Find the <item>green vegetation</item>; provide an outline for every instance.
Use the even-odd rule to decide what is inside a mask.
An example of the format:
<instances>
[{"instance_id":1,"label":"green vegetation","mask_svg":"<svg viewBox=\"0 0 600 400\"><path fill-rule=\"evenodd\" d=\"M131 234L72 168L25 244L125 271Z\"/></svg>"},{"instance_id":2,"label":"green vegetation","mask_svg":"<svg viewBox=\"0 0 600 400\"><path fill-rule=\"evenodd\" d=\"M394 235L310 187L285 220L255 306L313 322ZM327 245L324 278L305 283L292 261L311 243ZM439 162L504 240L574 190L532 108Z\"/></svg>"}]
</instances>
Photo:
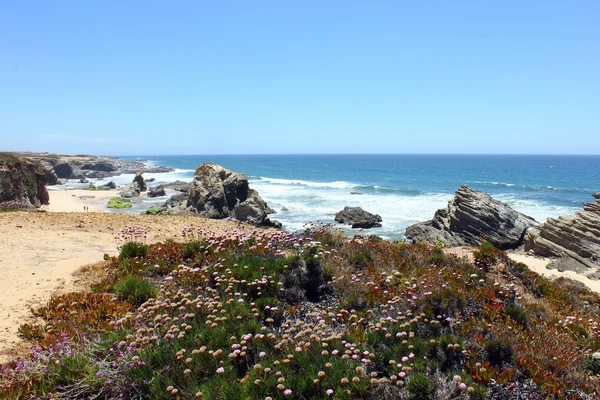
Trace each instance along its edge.
<instances>
[{"instance_id":1,"label":"green vegetation","mask_svg":"<svg viewBox=\"0 0 600 400\"><path fill-rule=\"evenodd\" d=\"M110 199L107 205L108 208L115 208L117 209L130 208L132 207L131 200L126 198L115 197Z\"/></svg>"},{"instance_id":2,"label":"green vegetation","mask_svg":"<svg viewBox=\"0 0 600 400\"><path fill-rule=\"evenodd\" d=\"M149 250L149 246L145 245L135 242L126 242L121 248L119 256L120 260L131 258L143 257L147 254Z\"/></svg>"},{"instance_id":3,"label":"green vegetation","mask_svg":"<svg viewBox=\"0 0 600 400\"><path fill-rule=\"evenodd\" d=\"M151 298L155 298L158 293L157 289L149 282L142 277L138 276L132 276L124 278L115 285L114 289L118 296L118 300L126 301L134 306L138 307L139 306Z\"/></svg>"},{"instance_id":4,"label":"green vegetation","mask_svg":"<svg viewBox=\"0 0 600 400\"><path fill-rule=\"evenodd\" d=\"M42 321L21 326L21 334L35 343L32 357L10 363L0 369L0 398L205 399L374 399L383 398L428 399L443 398L456 399L515 398L525 386L529 398L584 398L600 390L597 364L587 359L600 349L600 331L596 318L600 309L600 297L566 280L547 281L522 265L511 262L502 251L484 246L488 265L471 264L439 251L437 245L393 243L369 236L346 239L323 228L297 236L271 231L235 232L219 235L192 227L183 227L184 243L170 242L144 245L146 234L140 227L128 227L119 235L120 257L108 257L106 275L94 285L94 293L72 293L52 298L47 305L33 311Z\"/></svg>"},{"instance_id":5,"label":"green vegetation","mask_svg":"<svg viewBox=\"0 0 600 400\"><path fill-rule=\"evenodd\" d=\"M147 210L141 212L140 214L145 215L159 215L161 211L161 209L156 207L152 207Z\"/></svg>"}]
</instances>

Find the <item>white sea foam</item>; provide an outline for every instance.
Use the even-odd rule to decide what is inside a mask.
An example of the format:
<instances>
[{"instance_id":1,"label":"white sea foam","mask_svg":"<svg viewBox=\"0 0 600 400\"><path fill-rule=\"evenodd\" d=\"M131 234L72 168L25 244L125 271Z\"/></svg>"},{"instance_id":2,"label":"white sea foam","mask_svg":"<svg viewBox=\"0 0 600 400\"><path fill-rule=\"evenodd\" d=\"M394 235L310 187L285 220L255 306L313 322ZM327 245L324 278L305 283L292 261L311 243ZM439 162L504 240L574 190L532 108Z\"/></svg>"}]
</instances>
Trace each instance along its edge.
<instances>
[{"instance_id":1,"label":"white sea foam","mask_svg":"<svg viewBox=\"0 0 600 400\"><path fill-rule=\"evenodd\" d=\"M431 219L436 210L445 206L453 195L447 194L423 194L419 195L396 193L365 193L361 195L350 194L350 190L359 185L345 185L337 189L330 183L323 186L300 184L293 180L264 179L252 179L250 183L277 213L271 217L281 222L285 230L292 231L302 230L308 222L334 222L335 214L346 206L359 206L372 213L379 214L383 220L381 228L371 229L367 232L391 239L401 239L407 226L424 220Z\"/></svg>"},{"instance_id":2,"label":"white sea foam","mask_svg":"<svg viewBox=\"0 0 600 400\"><path fill-rule=\"evenodd\" d=\"M316 187L326 188L343 189L354 188L359 187L359 185L344 181L324 182L316 182L301 180L295 180L275 178L263 177L259 177L258 180L262 182L267 182L276 184L287 185L303 186Z\"/></svg>"},{"instance_id":3,"label":"white sea foam","mask_svg":"<svg viewBox=\"0 0 600 400\"><path fill-rule=\"evenodd\" d=\"M560 216L564 216L573 215L577 212L582 210L582 207L568 206L563 206L544 204L539 203L532 200L524 199L516 197L514 194L502 194L498 195L493 195L494 198L508 205L518 211L533 218L540 223L544 222L548 218L554 218Z\"/></svg>"}]
</instances>

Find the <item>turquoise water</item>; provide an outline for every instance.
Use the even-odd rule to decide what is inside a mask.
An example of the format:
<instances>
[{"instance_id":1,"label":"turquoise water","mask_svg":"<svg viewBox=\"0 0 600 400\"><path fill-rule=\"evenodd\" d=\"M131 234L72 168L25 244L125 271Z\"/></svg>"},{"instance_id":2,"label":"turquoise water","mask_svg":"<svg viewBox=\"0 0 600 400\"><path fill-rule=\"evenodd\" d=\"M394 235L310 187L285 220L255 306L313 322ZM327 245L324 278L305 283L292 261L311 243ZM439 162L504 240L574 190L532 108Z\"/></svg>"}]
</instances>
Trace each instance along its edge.
<instances>
[{"instance_id":1,"label":"turquoise water","mask_svg":"<svg viewBox=\"0 0 600 400\"><path fill-rule=\"evenodd\" d=\"M366 210L383 216L383 226L369 232L391 239L400 239L408 225L431 218L437 209L445 206L459 186L464 183L477 190L481 190L540 221L550 217L572 214L581 209L582 203L592 200L591 193L600 190L600 156L447 155L228 155L198 156L169 156L123 157L146 159L152 164L176 167L176 172L169 174L155 174L156 184L177 179L191 180L196 167L203 162L215 162L229 169L247 174L251 184L278 213L272 217L282 222L286 230L295 231L303 228L305 223L319 221L332 222L335 213L346 205L362 207Z\"/></svg>"}]
</instances>

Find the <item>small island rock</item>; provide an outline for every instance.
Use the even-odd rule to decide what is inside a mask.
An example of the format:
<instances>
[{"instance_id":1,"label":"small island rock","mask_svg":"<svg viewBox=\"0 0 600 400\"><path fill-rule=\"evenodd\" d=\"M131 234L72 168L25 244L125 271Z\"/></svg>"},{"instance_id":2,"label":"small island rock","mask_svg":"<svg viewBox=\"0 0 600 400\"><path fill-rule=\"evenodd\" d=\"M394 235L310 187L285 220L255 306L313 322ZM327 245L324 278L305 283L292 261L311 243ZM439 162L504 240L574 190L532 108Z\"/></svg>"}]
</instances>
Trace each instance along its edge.
<instances>
[{"instance_id":1,"label":"small island rock","mask_svg":"<svg viewBox=\"0 0 600 400\"><path fill-rule=\"evenodd\" d=\"M382 227L381 223L382 219L380 215L373 214L364 210L360 207L351 207L347 206L341 211L335 214L335 221L341 223L350 225L354 228L362 228L367 229L375 227Z\"/></svg>"}]
</instances>

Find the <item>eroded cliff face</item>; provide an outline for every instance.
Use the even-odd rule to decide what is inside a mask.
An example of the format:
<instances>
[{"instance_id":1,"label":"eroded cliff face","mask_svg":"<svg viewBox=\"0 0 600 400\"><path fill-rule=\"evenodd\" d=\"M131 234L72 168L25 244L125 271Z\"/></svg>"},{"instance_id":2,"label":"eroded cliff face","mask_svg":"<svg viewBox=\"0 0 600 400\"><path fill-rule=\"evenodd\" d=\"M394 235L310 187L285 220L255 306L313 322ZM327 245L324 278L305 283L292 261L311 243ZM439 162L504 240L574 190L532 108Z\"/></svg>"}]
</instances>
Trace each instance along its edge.
<instances>
[{"instance_id":1,"label":"eroded cliff face","mask_svg":"<svg viewBox=\"0 0 600 400\"><path fill-rule=\"evenodd\" d=\"M26 159L7 154L0 153L0 202L7 202L14 201L38 207L49 202L49 195L46 188L46 175L40 164Z\"/></svg>"},{"instance_id":2,"label":"eroded cliff face","mask_svg":"<svg viewBox=\"0 0 600 400\"><path fill-rule=\"evenodd\" d=\"M448 204L447 208L439 209L431 220L419 223L408 227L406 231L407 242L438 241L450 246L477 245L482 242L484 237L496 247L504 250L517 248L523 244L527 230L539 227L535 220L492 198L484 192L472 190L466 185L462 185L456 192L454 197Z\"/></svg>"},{"instance_id":3,"label":"eroded cliff face","mask_svg":"<svg viewBox=\"0 0 600 400\"><path fill-rule=\"evenodd\" d=\"M600 193L594 193L595 202L584 203L584 209L575 215L566 217L550 218L537 230L530 231L526 238L525 248L540 256L560 258L552 264L561 271L570 270L588 274L591 278L596 279L600 277L597 271L600 266Z\"/></svg>"}]
</instances>

